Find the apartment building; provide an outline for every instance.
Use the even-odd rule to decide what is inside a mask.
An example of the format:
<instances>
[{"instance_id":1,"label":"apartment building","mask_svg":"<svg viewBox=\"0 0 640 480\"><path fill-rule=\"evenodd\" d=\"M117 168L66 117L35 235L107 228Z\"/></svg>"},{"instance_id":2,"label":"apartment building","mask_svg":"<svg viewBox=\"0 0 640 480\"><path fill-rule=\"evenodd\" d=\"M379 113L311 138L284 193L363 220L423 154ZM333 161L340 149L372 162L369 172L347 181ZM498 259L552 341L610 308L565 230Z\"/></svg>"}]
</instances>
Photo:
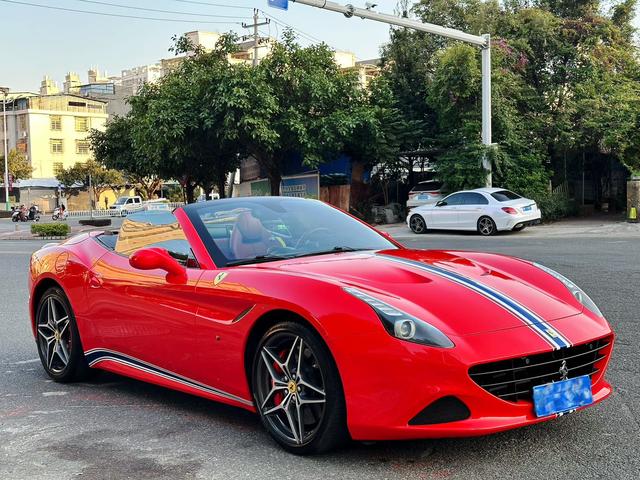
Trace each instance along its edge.
<instances>
[{"instance_id":1,"label":"apartment building","mask_svg":"<svg viewBox=\"0 0 640 480\"><path fill-rule=\"evenodd\" d=\"M30 93L13 94L12 92L6 105L8 146L10 150L14 148L24 153L33 168L33 178L54 178L60 169L72 166L78 162L84 162L91 158L88 136L91 129L103 129L107 120L107 102L71 94L41 95ZM4 141L2 123L0 116L0 139Z\"/></svg>"}]
</instances>

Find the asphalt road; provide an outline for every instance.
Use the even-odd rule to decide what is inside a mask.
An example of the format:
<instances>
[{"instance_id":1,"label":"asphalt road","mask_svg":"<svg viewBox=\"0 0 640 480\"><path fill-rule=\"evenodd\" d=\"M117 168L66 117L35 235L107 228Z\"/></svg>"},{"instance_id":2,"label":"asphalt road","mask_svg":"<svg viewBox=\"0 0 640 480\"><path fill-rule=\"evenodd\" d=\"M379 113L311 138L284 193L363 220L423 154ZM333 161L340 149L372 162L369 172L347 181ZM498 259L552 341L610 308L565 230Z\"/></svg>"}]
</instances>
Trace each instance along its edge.
<instances>
[{"instance_id":1,"label":"asphalt road","mask_svg":"<svg viewBox=\"0 0 640 480\"><path fill-rule=\"evenodd\" d=\"M608 375L616 390L612 397L598 406L544 424L482 438L353 444L342 451L311 458L299 458L285 453L268 438L255 415L240 410L102 372L89 383L62 385L51 382L41 368L28 324L26 279L29 254L41 243L28 241L0 241L0 291L4 295L0 312L0 479L123 479L329 479L535 479L589 479L594 478L637 479L640 475L640 320L638 313L640 280L640 236L620 232L612 235L588 236L521 237L509 234L487 239L471 235L427 235L402 239L411 247L487 250L525 257L553 267L581 284L599 305L619 335Z\"/></svg>"}]
</instances>

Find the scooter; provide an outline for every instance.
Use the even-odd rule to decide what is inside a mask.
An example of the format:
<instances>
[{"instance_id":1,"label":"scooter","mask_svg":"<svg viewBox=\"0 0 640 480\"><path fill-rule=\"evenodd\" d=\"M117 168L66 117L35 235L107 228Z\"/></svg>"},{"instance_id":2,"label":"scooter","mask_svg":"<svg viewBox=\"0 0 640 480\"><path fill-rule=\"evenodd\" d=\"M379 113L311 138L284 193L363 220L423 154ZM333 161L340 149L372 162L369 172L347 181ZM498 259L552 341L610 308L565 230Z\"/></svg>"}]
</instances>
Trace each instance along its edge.
<instances>
[{"instance_id":1,"label":"scooter","mask_svg":"<svg viewBox=\"0 0 640 480\"><path fill-rule=\"evenodd\" d=\"M29 208L28 213L27 220L31 220L37 222L41 221L40 220L40 213L39 209L37 205L33 205Z\"/></svg>"},{"instance_id":2,"label":"scooter","mask_svg":"<svg viewBox=\"0 0 640 480\"><path fill-rule=\"evenodd\" d=\"M67 209L63 210L59 207L56 207L53 212L52 216L52 220L56 221L57 220L66 220L68 215L66 210Z\"/></svg>"}]
</instances>

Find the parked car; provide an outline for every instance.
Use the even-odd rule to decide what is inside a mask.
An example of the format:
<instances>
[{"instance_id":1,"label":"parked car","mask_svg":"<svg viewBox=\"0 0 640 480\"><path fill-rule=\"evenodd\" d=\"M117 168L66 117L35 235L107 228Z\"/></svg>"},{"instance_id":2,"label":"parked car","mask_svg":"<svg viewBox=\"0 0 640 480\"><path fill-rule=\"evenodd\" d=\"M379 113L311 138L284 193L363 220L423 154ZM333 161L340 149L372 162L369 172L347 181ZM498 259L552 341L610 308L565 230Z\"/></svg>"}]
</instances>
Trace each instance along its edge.
<instances>
[{"instance_id":1,"label":"parked car","mask_svg":"<svg viewBox=\"0 0 640 480\"><path fill-rule=\"evenodd\" d=\"M407 210L409 211L416 207L429 204L434 204L445 197L445 187L443 182L435 180L429 180L427 181L422 181L412 188L409 193L409 198L407 202Z\"/></svg>"},{"instance_id":2,"label":"parked car","mask_svg":"<svg viewBox=\"0 0 640 480\"><path fill-rule=\"evenodd\" d=\"M480 188L473 190L456 192L433 204L425 205L412 209L406 219L408 227L415 233L424 233L429 229L462 230L476 231L485 236L493 235L499 231L510 230L518 231L522 230L527 226L539 223L541 217L541 213L535 201L530 199L524 198L513 192L499 188Z\"/></svg>"},{"instance_id":3,"label":"parked car","mask_svg":"<svg viewBox=\"0 0 640 480\"><path fill-rule=\"evenodd\" d=\"M118 214L121 216L125 216L130 213L142 210L144 208L141 196L122 196L117 199L115 203L109 207L109 210Z\"/></svg>"}]
</instances>

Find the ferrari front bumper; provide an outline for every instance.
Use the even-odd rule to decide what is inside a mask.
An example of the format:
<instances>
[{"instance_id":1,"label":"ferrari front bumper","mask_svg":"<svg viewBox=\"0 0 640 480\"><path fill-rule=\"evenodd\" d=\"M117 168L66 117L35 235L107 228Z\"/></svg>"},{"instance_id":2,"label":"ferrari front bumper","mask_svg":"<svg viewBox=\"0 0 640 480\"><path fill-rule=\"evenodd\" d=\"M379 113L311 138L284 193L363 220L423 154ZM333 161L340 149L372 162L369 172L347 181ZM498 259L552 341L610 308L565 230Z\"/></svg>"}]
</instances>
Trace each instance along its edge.
<instances>
[{"instance_id":1,"label":"ferrari front bumper","mask_svg":"<svg viewBox=\"0 0 640 480\"><path fill-rule=\"evenodd\" d=\"M351 355L362 355L365 361L340 366L346 396L349 432L354 440L391 440L475 436L489 434L551 420L558 416L537 417L531 400L507 401L489 392L473 381L468 370L475 365L549 352L549 346L537 343L518 328L452 339L457 346L451 349L431 348L400 341L391 337L378 348L371 348L375 339L361 339L351 343ZM596 325L592 322L584 322L590 328L583 328L580 340L572 343L577 345L608 337L611 341L604 357L597 364L597 371L591 376L592 382L593 405L609 396L613 390L604 375L612 348L613 336L609 328ZM413 420L427 407L437 401L453 397L469 409L465 418L444 423L417 424ZM564 323L578 323L582 314L553 323L560 329Z\"/></svg>"}]
</instances>

